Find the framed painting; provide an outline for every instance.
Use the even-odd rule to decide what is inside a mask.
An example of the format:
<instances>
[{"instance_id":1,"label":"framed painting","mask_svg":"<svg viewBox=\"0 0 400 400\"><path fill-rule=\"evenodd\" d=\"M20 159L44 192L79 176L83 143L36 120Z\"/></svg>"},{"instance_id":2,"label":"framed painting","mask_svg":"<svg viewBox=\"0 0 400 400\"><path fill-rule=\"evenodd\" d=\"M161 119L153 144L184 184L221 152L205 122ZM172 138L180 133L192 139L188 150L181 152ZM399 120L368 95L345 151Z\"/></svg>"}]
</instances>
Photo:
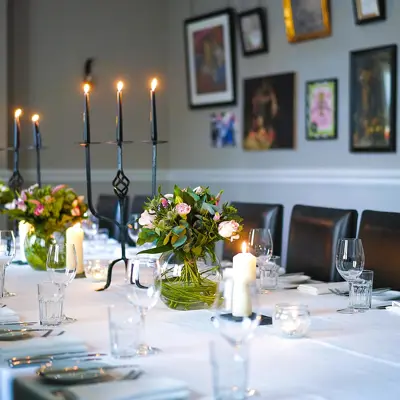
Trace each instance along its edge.
<instances>
[{"instance_id":1,"label":"framed painting","mask_svg":"<svg viewBox=\"0 0 400 400\"><path fill-rule=\"evenodd\" d=\"M250 56L262 53L268 53L267 23L266 10L260 7L258 8L252 9L242 13L238 14L240 35L242 46L243 56Z\"/></svg>"},{"instance_id":2,"label":"framed painting","mask_svg":"<svg viewBox=\"0 0 400 400\"><path fill-rule=\"evenodd\" d=\"M316 140L337 139L337 79L331 78L306 82L306 139L311 140Z\"/></svg>"},{"instance_id":3,"label":"framed painting","mask_svg":"<svg viewBox=\"0 0 400 400\"><path fill-rule=\"evenodd\" d=\"M386 5L385 0L353 0L353 4L355 23L358 24L363 24L372 22L381 21L386 19Z\"/></svg>"},{"instance_id":4,"label":"framed painting","mask_svg":"<svg viewBox=\"0 0 400 400\"><path fill-rule=\"evenodd\" d=\"M185 20L184 27L189 104L190 108L195 108L236 104L236 89L235 30L234 26L235 16L233 9L229 8L212 13Z\"/></svg>"},{"instance_id":5,"label":"framed painting","mask_svg":"<svg viewBox=\"0 0 400 400\"><path fill-rule=\"evenodd\" d=\"M351 52L350 61L350 151L355 152L396 152L396 130L397 84L397 44L355 51Z\"/></svg>"},{"instance_id":6,"label":"framed painting","mask_svg":"<svg viewBox=\"0 0 400 400\"><path fill-rule=\"evenodd\" d=\"M295 146L295 100L296 96L295 91L295 72L248 79L244 81L244 113L243 122L244 126L243 149L253 151L276 149L293 149Z\"/></svg>"},{"instance_id":7,"label":"framed painting","mask_svg":"<svg viewBox=\"0 0 400 400\"><path fill-rule=\"evenodd\" d=\"M329 0L283 0L284 17L287 39L291 43L324 37L331 35L330 11Z\"/></svg>"}]
</instances>

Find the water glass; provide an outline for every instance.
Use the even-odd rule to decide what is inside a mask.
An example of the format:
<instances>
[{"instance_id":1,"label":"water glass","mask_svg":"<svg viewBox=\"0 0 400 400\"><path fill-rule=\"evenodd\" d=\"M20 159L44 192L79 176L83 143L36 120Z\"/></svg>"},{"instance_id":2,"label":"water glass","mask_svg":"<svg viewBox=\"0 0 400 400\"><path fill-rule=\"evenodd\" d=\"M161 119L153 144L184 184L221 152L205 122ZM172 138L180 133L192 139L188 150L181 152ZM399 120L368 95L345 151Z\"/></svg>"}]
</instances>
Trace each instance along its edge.
<instances>
[{"instance_id":1,"label":"water glass","mask_svg":"<svg viewBox=\"0 0 400 400\"><path fill-rule=\"evenodd\" d=\"M125 304L123 308L118 308L114 306L109 306L108 309L109 327L110 341L110 351L112 356L116 358L125 358L136 357L139 344L141 325L140 316L133 306L126 306Z\"/></svg>"},{"instance_id":2,"label":"water glass","mask_svg":"<svg viewBox=\"0 0 400 400\"><path fill-rule=\"evenodd\" d=\"M259 284L259 293L268 293L268 291L277 289L278 285L278 281L280 265L280 256L271 256L269 261L259 266L260 273Z\"/></svg>"},{"instance_id":3,"label":"water glass","mask_svg":"<svg viewBox=\"0 0 400 400\"><path fill-rule=\"evenodd\" d=\"M63 285L51 282L43 282L38 285L39 316L40 324L53 326L60 325L62 321L63 307L64 294L64 290Z\"/></svg>"},{"instance_id":4,"label":"water glass","mask_svg":"<svg viewBox=\"0 0 400 400\"><path fill-rule=\"evenodd\" d=\"M350 282L350 289L349 293L350 303L350 307L358 311L365 311L371 308L372 293L373 283L373 277L374 273L370 270L364 270L361 274L357 279Z\"/></svg>"},{"instance_id":5,"label":"water glass","mask_svg":"<svg viewBox=\"0 0 400 400\"><path fill-rule=\"evenodd\" d=\"M12 262L15 256L16 249L15 238L13 232L9 230L0 230L0 298L4 297L15 296L15 293L10 293L4 288L6 267Z\"/></svg>"},{"instance_id":6,"label":"water glass","mask_svg":"<svg viewBox=\"0 0 400 400\"><path fill-rule=\"evenodd\" d=\"M210 357L212 376L212 380L214 399L219 400L242 400L247 397L248 367L248 346L241 346L239 350L236 350L231 346L226 343L214 342L210 342Z\"/></svg>"},{"instance_id":7,"label":"water glass","mask_svg":"<svg viewBox=\"0 0 400 400\"><path fill-rule=\"evenodd\" d=\"M276 304L274 313L273 318L273 324L276 329L284 336L294 338L298 338L302 337L306 335L309 329L311 321L310 320L310 313L307 305L282 303L280 304Z\"/></svg>"}]
</instances>

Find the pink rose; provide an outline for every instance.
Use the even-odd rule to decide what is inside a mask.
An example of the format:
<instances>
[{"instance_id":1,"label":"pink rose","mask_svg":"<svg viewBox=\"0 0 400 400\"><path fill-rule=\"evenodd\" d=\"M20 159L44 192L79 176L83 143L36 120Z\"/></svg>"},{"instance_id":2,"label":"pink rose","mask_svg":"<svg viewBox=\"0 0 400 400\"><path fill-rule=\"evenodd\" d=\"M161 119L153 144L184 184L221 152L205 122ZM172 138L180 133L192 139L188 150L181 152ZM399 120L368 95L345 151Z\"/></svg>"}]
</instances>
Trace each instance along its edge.
<instances>
[{"instance_id":1,"label":"pink rose","mask_svg":"<svg viewBox=\"0 0 400 400\"><path fill-rule=\"evenodd\" d=\"M60 190L66 187L66 185L64 184L56 186L52 189L52 193L53 195Z\"/></svg>"},{"instance_id":2,"label":"pink rose","mask_svg":"<svg viewBox=\"0 0 400 400\"><path fill-rule=\"evenodd\" d=\"M221 237L226 238L231 238L231 237L236 235L238 230L240 226L238 222L232 220L230 221L224 221L219 224L218 228L218 232Z\"/></svg>"},{"instance_id":3,"label":"pink rose","mask_svg":"<svg viewBox=\"0 0 400 400\"><path fill-rule=\"evenodd\" d=\"M217 212L216 212L213 218L214 221L219 221L221 217L219 213Z\"/></svg>"},{"instance_id":4,"label":"pink rose","mask_svg":"<svg viewBox=\"0 0 400 400\"><path fill-rule=\"evenodd\" d=\"M34 211L35 216L38 216L42 214L44 210L44 206L43 205L39 203L39 206L38 204Z\"/></svg>"},{"instance_id":5,"label":"pink rose","mask_svg":"<svg viewBox=\"0 0 400 400\"><path fill-rule=\"evenodd\" d=\"M138 221L140 225L150 229L154 228L154 227L153 223L156 217L156 215L148 212L146 209L141 215L141 216Z\"/></svg>"},{"instance_id":6,"label":"pink rose","mask_svg":"<svg viewBox=\"0 0 400 400\"><path fill-rule=\"evenodd\" d=\"M168 207L169 203L167 199L166 198L162 198L161 201L161 203L164 208Z\"/></svg>"},{"instance_id":7,"label":"pink rose","mask_svg":"<svg viewBox=\"0 0 400 400\"><path fill-rule=\"evenodd\" d=\"M181 203L177 205L176 204L175 211L181 216L185 216L190 213L192 207L185 203Z\"/></svg>"},{"instance_id":8,"label":"pink rose","mask_svg":"<svg viewBox=\"0 0 400 400\"><path fill-rule=\"evenodd\" d=\"M76 207L71 210L71 215L74 216L79 216L81 215L81 211L80 211L79 207Z\"/></svg>"},{"instance_id":9,"label":"pink rose","mask_svg":"<svg viewBox=\"0 0 400 400\"><path fill-rule=\"evenodd\" d=\"M80 196L78 196L78 201L79 203L83 203L84 201L84 196L82 195Z\"/></svg>"}]
</instances>

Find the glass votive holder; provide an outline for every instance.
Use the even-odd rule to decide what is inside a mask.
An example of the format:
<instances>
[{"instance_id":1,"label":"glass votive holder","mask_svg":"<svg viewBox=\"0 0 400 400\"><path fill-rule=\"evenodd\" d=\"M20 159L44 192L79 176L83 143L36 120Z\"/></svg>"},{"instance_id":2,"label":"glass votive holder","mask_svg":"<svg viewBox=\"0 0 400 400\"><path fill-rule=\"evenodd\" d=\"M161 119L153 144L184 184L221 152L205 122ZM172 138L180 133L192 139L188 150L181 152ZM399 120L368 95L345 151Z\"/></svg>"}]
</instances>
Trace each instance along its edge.
<instances>
[{"instance_id":1,"label":"glass votive holder","mask_svg":"<svg viewBox=\"0 0 400 400\"><path fill-rule=\"evenodd\" d=\"M107 278L109 262L109 260L94 259L92 260L86 260L84 268L86 277L92 281L93 282L106 282Z\"/></svg>"},{"instance_id":2,"label":"glass votive holder","mask_svg":"<svg viewBox=\"0 0 400 400\"><path fill-rule=\"evenodd\" d=\"M297 338L304 337L307 333L309 329L311 321L310 318L310 313L307 305L282 303L280 304L276 304L273 319L273 324L276 329L284 336L293 338Z\"/></svg>"}]
</instances>

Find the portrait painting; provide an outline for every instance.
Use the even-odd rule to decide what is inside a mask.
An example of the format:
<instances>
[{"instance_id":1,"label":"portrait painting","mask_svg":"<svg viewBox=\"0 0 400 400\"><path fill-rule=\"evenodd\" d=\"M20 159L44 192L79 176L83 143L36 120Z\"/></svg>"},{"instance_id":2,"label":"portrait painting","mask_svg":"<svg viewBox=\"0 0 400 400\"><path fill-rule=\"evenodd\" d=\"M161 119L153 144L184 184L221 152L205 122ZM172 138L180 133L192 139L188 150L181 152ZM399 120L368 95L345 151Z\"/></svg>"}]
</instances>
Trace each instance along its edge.
<instances>
[{"instance_id":1,"label":"portrait painting","mask_svg":"<svg viewBox=\"0 0 400 400\"><path fill-rule=\"evenodd\" d=\"M319 80L306 82L306 139L311 140L316 140L333 139L337 138L337 79L325 79L323 80Z\"/></svg>"},{"instance_id":2,"label":"portrait painting","mask_svg":"<svg viewBox=\"0 0 400 400\"><path fill-rule=\"evenodd\" d=\"M248 150L291 149L295 148L295 73L285 73L281 74L248 79L244 81L244 111L243 122L244 126L243 149Z\"/></svg>"},{"instance_id":3,"label":"portrait painting","mask_svg":"<svg viewBox=\"0 0 400 400\"><path fill-rule=\"evenodd\" d=\"M283 0L284 16L287 37L288 41L292 43L296 42L324 37L331 35L331 28L330 15L329 0Z\"/></svg>"},{"instance_id":4,"label":"portrait painting","mask_svg":"<svg viewBox=\"0 0 400 400\"><path fill-rule=\"evenodd\" d=\"M268 52L267 24L266 15L266 10L263 8L255 8L239 14L238 16L239 20L240 35L242 46L243 56L250 56Z\"/></svg>"},{"instance_id":5,"label":"portrait painting","mask_svg":"<svg viewBox=\"0 0 400 400\"><path fill-rule=\"evenodd\" d=\"M351 135L350 150L354 152L396 152L396 131L397 65L397 45L386 46L356 51L351 52L350 61L350 131Z\"/></svg>"},{"instance_id":6,"label":"portrait painting","mask_svg":"<svg viewBox=\"0 0 400 400\"><path fill-rule=\"evenodd\" d=\"M223 148L236 147L236 118L233 112L216 112L210 114L210 130L211 146L214 148Z\"/></svg>"},{"instance_id":7,"label":"portrait painting","mask_svg":"<svg viewBox=\"0 0 400 400\"><path fill-rule=\"evenodd\" d=\"M372 22L381 21L386 19L386 0L353 0L353 4L354 14L356 24L363 24Z\"/></svg>"},{"instance_id":8,"label":"portrait painting","mask_svg":"<svg viewBox=\"0 0 400 400\"><path fill-rule=\"evenodd\" d=\"M186 57L188 85L189 107L194 108L222 105L236 104L236 81L234 15L232 8L185 20L185 33Z\"/></svg>"}]
</instances>

